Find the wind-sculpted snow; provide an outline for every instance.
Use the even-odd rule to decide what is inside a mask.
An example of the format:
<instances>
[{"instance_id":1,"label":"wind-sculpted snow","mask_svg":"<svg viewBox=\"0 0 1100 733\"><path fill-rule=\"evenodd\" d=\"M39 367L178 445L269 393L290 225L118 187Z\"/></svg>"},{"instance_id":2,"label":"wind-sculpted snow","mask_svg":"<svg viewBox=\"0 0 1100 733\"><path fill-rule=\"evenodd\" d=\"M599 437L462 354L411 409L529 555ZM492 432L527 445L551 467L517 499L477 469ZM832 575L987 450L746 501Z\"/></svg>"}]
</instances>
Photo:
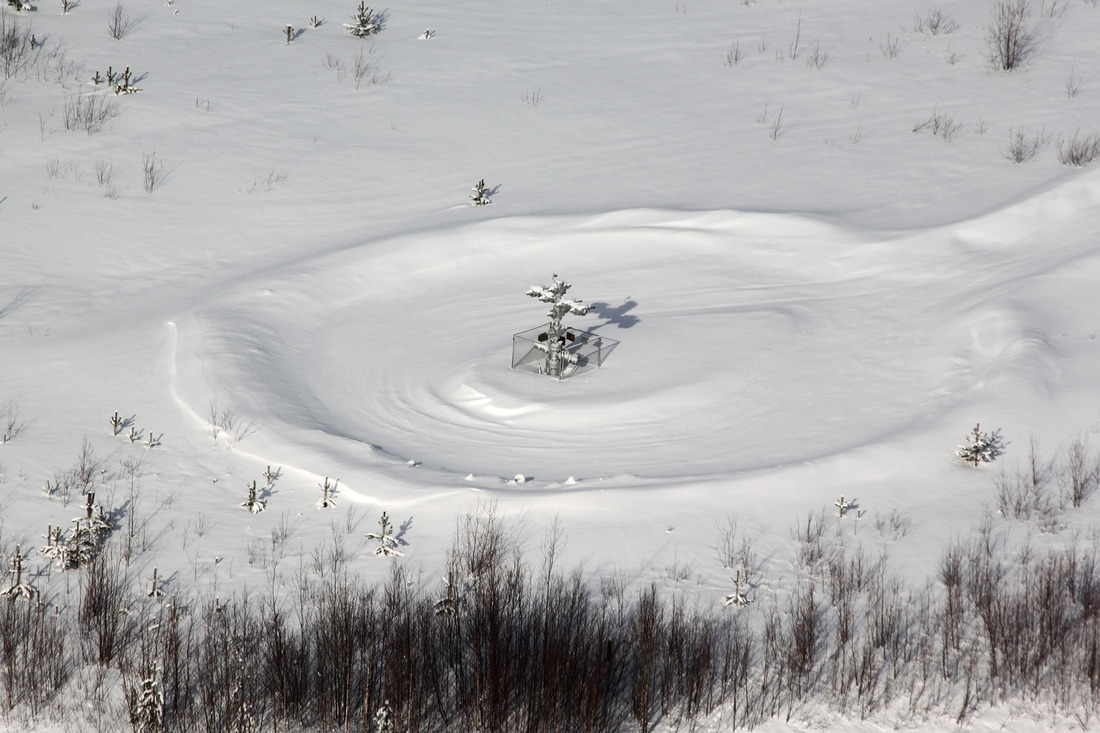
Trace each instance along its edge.
<instances>
[{"instance_id":1,"label":"wind-sculpted snow","mask_svg":"<svg viewBox=\"0 0 1100 733\"><path fill-rule=\"evenodd\" d=\"M856 234L793 216L635 211L588 218L514 219L358 246L250 281L198 313L195 348L213 391L232 395L273 439L310 444L355 466L419 464L451 474L509 478L520 473L548 483L626 474L643 480L722 475L765 469L843 452L937 419L983 387L992 374L1016 374L1030 381L1048 376L1051 347L1030 333L1025 309L1003 295L1020 261L990 259L974 270L944 268L960 237L947 231L890 238ZM545 323L545 306L523 296L527 288L556 272L573 284L572 294L592 306L587 317L568 316L567 323L620 341L601 369L562 382L510 368L511 333Z\"/></svg>"}]
</instances>

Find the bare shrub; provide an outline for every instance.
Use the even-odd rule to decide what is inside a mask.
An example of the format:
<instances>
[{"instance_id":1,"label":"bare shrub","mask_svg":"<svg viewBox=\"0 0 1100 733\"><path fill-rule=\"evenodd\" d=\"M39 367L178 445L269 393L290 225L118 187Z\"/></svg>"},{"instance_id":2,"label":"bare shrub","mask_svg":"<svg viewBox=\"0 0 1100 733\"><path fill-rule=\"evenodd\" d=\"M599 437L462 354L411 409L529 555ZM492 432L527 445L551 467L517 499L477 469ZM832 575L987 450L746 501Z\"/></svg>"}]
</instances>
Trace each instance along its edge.
<instances>
[{"instance_id":1,"label":"bare shrub","mask_svg":"<svg viewBox=\"0 0 1100 733\"><path fill-rule=\"evenodd\" d=\"M1065 165L1076 167L1083 167L1100 157L1100 134L1095 133L1082 137L1078 131L1070 140L1059 140L1059 159Z\"/></svg>"},{"instance_id":2,"label":"bare shrub","mask_svg":"<svg viewBox=\"0 0 1100 733\"><path fill-rule=\"evenodd\" d=\"M946 35L951 33L959 28L959 24L948 15L939 9L931 9L924 17L918 16L914 19L914 30L917 32L930 35Z\"/></svg>"},{"instance_id":3,"label":"bare shrub","mask_svg":"<svg viewBox=\"0 0 1100 733\"><path fill-rule=\"evenodd\" d=\"M0 65L6 78L25 75L37 66L43 57L44 45L38 41L33 28L29 23L20 23L16 17L0 10Z\"/></svg>"},{"instance_id":4,"label":"bare shrub","mask_svg":"<svg viewBox=\"0 0 1100 733\"><path fill-rule=\"evenodd\" d=\"M81 575L81 601L79 617L79 625L85 641L85 660L108 666L119 650L127 643L132 624L124 612L127 584L125 573L117 553L109 551L98 555L86 566Z\"/></svg>"},{"instance_id":5,"label":"bare shrub","mask_svg":"<svg viewBox=\"0 0 1100 733\"><path fill-rule=\"evenodd\" d=\"M788 603L789 635L787 642L787 666L792 678L790 682L794 688L794 695L801 697L808 682L818 656L818 647L823 625L819 606L816 597L816 589L814 583L802 584L791 596Z\"/></svg>"},{"instance_id":6,"label":"bare shrub","mask_svg":"<svg viewBox=\"0 0 1100 733\"><path fill-rule=\"evenodd\" d=\"M740 570L743 578L747 583L752 574L757 570L758 558L751 539L739 533L737 520L735 516L728 516L724 524L719 524L719 539L715 546L717 558L724 568Z\"/></svg>"},{"instance_id":7,"label":"bare shrub","mask_svg":"<svg viewBox=\"0 0 1100 733\"><path fill-rule=\"evenodd\" d=\"M372 86L378 84L385 84L389 82L390 78L390 74L382 71L379 62L368 60L366 54L361 49L351 70L352 77L355 81L355 88L358 89L363 85Z\"/></svg>"},{"instance_id":8,"label":"bare shrub","mask_svg":"<svg viewBox=\"0 0 1100 733\"><path fill-rule=\"evenodd\" d=\"M1100 459L1083 437L1078 436L1070 444L1065 453L1060 477L1066 497L1074 508L1080 508L1096 490L1100 477Z\"/></svg>"},{"instance_id":9,"label":"bare shrub","mask_svg":"<svg viewBox=\"0 0 1100 733\"><path fill-rule=\"evenodd\" d=\"M1077 76L1074 63L1071 67L1070 74L1065 83L1065 87L1067 94L1070 99L1077 97L1081 90L1082 80Z\"/></svg>"},{"instance_id":10,"label":"bare shrub","mask_svg":"<svg viewBox=\"0 0 1100 733\"><path fill-rule=\"evenodd\" d=\"M787 131L788 127L783 120L783 108L781 107L773 118L769 128L769 137L773 140L778 140Z\"/></svg>"},{"instance_id":11,"label":"bare shrub","mask_svg":"<svg viewBox=\"0 0 1100 733\"><path fill-rule=\"evenodd\" d=\"M825 517L823 509L817 516L808 512L804 523L800 521L791 530L791 537L798 542L797 566L802 568L808 572L812 572L826 557L826 550L823 539L825 524Z\"/></svg>"},{"instance_id":12,"label":"bare shrub","mask_svg":"<svg viewBox=\"0 0 1100 733\"><path fill-rule=\"evenodd\" d=\"M963 126L963 122L957 122L951 113L940 112L937 107L926 120L919 123L912 128L912 132L930 132L935 136L941 137L945 141L949 142L955 139Z\"/></svg>"},{"instance_id":13,"label":"bare shrub","mask_svg":"<svg viewBox=\"0 0 1100 733\"><path fill-rule=\"evenodd\" d=\"M739 41L735 41L723 57L723 61L724 65L731 68L739 64L745 56L745 53L742 48Z\"/></svg>"},{"instance_id":14,"label":"bare shrub","mask_svg":"<svg viewBox=\"0 0 1100 733\"><path fill-rule=\"evenodd\" d=\"M257 428L254 422L244 420L237 416L234 410L220 402L216 397L210 401L208 429L212 436L216 441L220 434L224 433L237 443L255 432Z\"/></svg>"},{"instance_id":15,"label":"bare shrub","mask_svg":"<svg viewBox=\"0 0 1100 733\"><path fill-rule=\"evenodd\" d=\"M128 34L137 23L127 15L122 4L121 0L119 0L116 4L108 20L108 32L111 37L116 40L120 40Z\"/></svg>"},{"instance_id":16,"label":"bare shrub","mask_svg":"<svg viewBox=\"0 0 1100 733\"><path fill-rule=\"evenodd\" d=\"M247 186L239 189L242 192L251 195L260 192L270 192L277 186L287 180L290 175L285 171L272 168L267 174L258 176Z\"/></svg>"},{"instance_id":17,"label":"bare shrub","mask_svg":"<svg viewBox=\"0 0 1100 733\"><path fill-rule=\"evenodd\" d=\"M991 60L997 68L1008 71L1018 68L1032 57L1036 50L1038 42L1038 33L1032 24L1031 18L1032 12L1029 0L995 0L992 9L992 24L987 32L986 38Z\"/></svg>"},{"instance_id":18,"label":"bare shrub","mask_svg":"<svg viewBox=\"0 0 1100 733\"><path fill-rule=\"evenodd\" d=\"M101 131L108 122L119 114L119 103L94 94L78 94L66 100L64 114L64 128L71 131L82 130L90 135Z\"/></svg>"},{"instance_id":19,"label":"bare shrub","mask_svg":"<svg viewBox=\"0 0 1100 733\"><path fill-rule=\"evenodd\" d=\"M18 436L24 430L25 422L20 418L19 407L17 401L10 398L0 410L0 444L6 444Z\"/></svg>"},{"instance_id":20,"label":"bare shrub","mask_svg":"<svg viewBox=\"0 0 1100 733\"><path fill-rule=\"evenodd\" d=\"M820 69L824 67L831 57L831 53L827 50L822 49L819 43L815 43L812 51L807 55L806 60L807 66L816 69Z\"/></svg>"},{"instance_id":21,"label":"bare shrub","mask_svg":"<svg viewBox=\"0 0 1100 733\"><path fill-rule=\"evenodd\" d=\"M996 506L1002 516L1023 521L1036 521L1044 531L1050 531L1056 528L1058 513L1057 503L1051 494L1046 479L1036 481L1025 471L1017 471L1013 475L1003 471L993 480L997 491Z\"/></svg>"},{"instance_id":22,"label":"bare shrub","mask_svg":"<svg viewBox=\"0 0 1100 733\"><path fill-rule=\"evenodd\" d=\"M544 97L544 94L539 86L533 89L527 88L521 95L521 99L527 106L538 107Z\"/></svg>"},{"instance_id":23,"label":"bare shrub","mask_svg":"<svg viewBox=\"0 0 1100 733\"><path fill-rule=\"evenodd\" d=\"M118 198L119 193L115 179L115 174L113 163L108 160L100 159L95 163L95 173L97 183L101 189L103 198L111 200Z\"/></svg>"},{"instance_id":24,"label":"bare shrub","mask_svg":"<svg viewBox=\"0 0 1100 733\"><path fill-rule=\"evenodd\" d=\"M143 174L143 187L146 192L150 194L160 187L163 183L167 175L166 169L163 161L158 160L155 152L143 154L142 164Z\"/></svg>"},{"instance_id":25,"label":"bare shrub","mask_svg":"<svg viewBox=\"0 0 1100 733\"><path fill-rule=\"evenodd\" d=\"M893 509L888 515L882 515L875 511L874 525L879 534L885 538L897 540L907 535L912 527L913 521L910 514Z\"/></svg>"},{"instance_id":26,"label":"bare shrub","mask_svg":"<svg viewBox=\"0 0 1100 733\"><path fill-rule=\"evenodd\" d=\"M1010 130L1008 144L1002 151L1006 158L1015 163L1022 163L1032 160L1049 140L1049 136L1044 131L1029 136L1022 132Z\"/></svg>"},{"instance_id":27,"label":"bare shrub","mask_svg":"<svg viewBox=\"0 0 1100 733\"><path fill-rule=\"evenodd\" d=\"M879 43L879 47L882 54L885 58L892 59L900 56L901 46L900 37L892 36L889 32L885 41Z\"/></svg>"}]
</instances>

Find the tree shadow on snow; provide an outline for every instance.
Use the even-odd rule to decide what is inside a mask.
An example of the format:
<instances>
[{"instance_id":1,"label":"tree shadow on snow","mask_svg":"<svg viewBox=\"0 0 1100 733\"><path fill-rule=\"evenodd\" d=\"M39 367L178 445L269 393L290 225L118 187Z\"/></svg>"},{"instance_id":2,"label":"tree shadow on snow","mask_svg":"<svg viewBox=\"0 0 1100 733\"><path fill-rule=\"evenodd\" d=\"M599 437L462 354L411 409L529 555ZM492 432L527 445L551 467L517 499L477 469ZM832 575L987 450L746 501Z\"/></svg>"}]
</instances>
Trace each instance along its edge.
<instances>
[{"instance_id":1,"label":"tree shadow on snow","mask_svg":"<svg viewBox=\"0 0 1100 733\"><path fill-rule=\"evenodd\" d=\"M621 305L615 306L602 302L596 302L589 304L589 311L602 318L605 322L587 329L593 332L599 331L598 329L613 325L621 329L629 329L640 323L641 319L628 312L637 307L638 303L631 298L624 301Z\"/></svg>"}]
</instances>

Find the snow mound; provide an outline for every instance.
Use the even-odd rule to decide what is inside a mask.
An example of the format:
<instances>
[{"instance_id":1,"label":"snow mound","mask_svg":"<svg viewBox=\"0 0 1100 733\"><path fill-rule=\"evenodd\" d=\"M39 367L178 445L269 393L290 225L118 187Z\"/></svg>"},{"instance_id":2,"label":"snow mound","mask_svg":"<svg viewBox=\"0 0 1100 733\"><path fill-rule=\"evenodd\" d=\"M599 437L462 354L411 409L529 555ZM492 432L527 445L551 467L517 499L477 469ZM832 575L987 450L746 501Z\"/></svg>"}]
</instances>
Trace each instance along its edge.
<instances>
[{"instance_id":1,"label":"snow mound","mask_svg":"<svg viewBox=\"0 0 1100 733\"><path fill-rule=\"evenodd\" d=\"M410 458L443 472L556 481L620 475L657 479L753 471L842 452L938 418L985 386L989 374L1035 382L1052 374L1052 346L1034 335L1033 310L1003 295L1026 263L1003 252L988 257L980 272L942 268L963 247L1019 247L1027 241L965 242L967 228L885 236L856 233L793 215L643 211L583 217L509 219L360 245L260 276L198 311L189 335L192 381L237 398L270 440L315 448L350 464L404 465ZM621 341L602 368L562 382L510 368L511 334L545 322L544 305L523 296L528 285L546 283L555 272L574 285L571 293L592 306L588 315L565 322Z\"/></svg>"}]
</instances>

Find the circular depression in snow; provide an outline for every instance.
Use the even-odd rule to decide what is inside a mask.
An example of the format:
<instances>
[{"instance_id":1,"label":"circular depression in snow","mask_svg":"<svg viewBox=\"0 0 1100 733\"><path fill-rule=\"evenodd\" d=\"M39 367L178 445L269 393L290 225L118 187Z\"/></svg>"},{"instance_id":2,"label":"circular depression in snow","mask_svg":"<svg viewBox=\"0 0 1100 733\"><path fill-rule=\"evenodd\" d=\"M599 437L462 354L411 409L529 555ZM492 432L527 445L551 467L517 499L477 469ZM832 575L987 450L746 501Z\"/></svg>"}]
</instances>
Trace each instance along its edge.
<instances>
[{"instance_id":1,"label":"circular depression in snow","mask_svg":"<svg viewBox=\"0 0 1100 733\"><path fill-rule=\"evenodd\" d=\"M246 285L198 314L202 377L259 423L292 444L297 437L318 436L367 461L412 462L461 475L527 476L548 482L625 474L647 478L672 478L733 473L805 460L865 444L939 413L971 387L982 371L970 350L973 328L942 323L943 308L927 306L953 293L951 281L898 264L878 246L815 222L765 215L624 212L604 217L506 220L378 242L327 255ZM555 272L574 286L569 294L593 306L586 317L566 317L566 323L619 341L602 368L562 381L510 368L511 334L546 323L546 305L524 295L530 284L548 284ZM1008 343L1013 337L1001 316L985 338Z\"/></svg>"}]
</instances>

